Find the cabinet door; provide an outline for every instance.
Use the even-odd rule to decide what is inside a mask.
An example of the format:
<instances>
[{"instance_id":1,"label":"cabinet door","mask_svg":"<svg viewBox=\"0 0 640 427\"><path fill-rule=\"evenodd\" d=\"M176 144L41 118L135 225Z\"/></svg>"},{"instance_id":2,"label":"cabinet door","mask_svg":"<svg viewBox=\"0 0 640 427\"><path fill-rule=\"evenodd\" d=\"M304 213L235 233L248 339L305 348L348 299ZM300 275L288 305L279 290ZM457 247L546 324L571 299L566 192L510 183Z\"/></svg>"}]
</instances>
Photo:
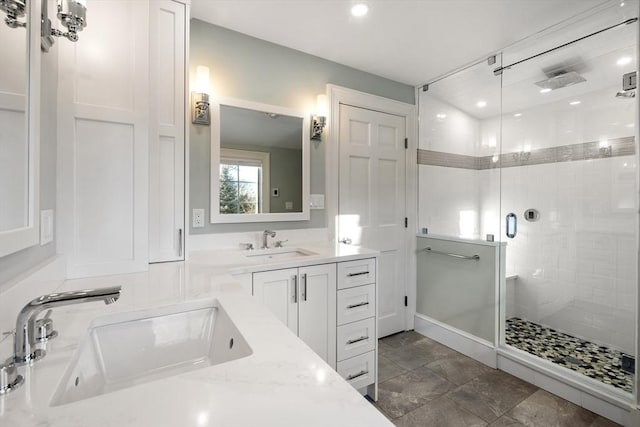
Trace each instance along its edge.
<instances>
[{"instance_id":1,"label":"cabinet door","mask_svg":"<svg viewBox=\"0 0 640 427\"><path fill-rule=\"evenodd\" d=\"M295 333L298 334L298 291L297 287L298 283L298 269L290 269L262 272L253 274L253 296L258 299L279 319L285 324Z\"/></svg>"},{"instance_id":2,"label":"cabinet door","mask_svg":"<svg viewBox=\"0 0 640 427\"><path fill-rule=\"evenodd\" d=\"M300 288L298 330L299 337L319 355L333 367L335 367L335 343L336 321L336 264L321 265L299 268L299 284Z\"/></svg>"},{"instance_id":3,"label":"cabinet door","mask_svg":"<svg viewBox=\"0 0 640 427\"><path fill-rule=\"evenodd\" d=\"M156 0L150 3L150 25L151 29L150 46L150 104L149 117L150 121L149 160L150 175L149 188L149 262L164 262L184 259L185 223L184 219L185 157L185 74L186 52L185 47L186 21L188 17L184 4L168 0Z\"/></svg>"}]
</instances>

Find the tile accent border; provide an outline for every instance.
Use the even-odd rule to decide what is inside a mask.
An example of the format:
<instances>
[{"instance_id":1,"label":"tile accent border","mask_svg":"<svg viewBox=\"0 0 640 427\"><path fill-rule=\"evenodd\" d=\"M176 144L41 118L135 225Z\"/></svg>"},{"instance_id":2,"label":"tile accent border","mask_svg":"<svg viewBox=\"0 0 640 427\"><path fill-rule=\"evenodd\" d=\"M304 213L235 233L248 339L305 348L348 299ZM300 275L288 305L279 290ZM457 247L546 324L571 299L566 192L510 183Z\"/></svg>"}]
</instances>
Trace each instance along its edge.
<instances>
[{"instance_id":1,"label":"tile accent border","mask_svg":"<svg viewBox=\"0 0 640 427\"><path fill-rule=\"evenodd\" d=\"M635 146L635 137L625 137L609 140L609 146L602 149L597 141L538 149L527 153L521 152L515 152L505 153L499 156L472 156L428 150L418 149L417 161L419 165L426 165L478 170L523 166L604 158L634 155L636 151Z\"/></svg>"}]
</instances>

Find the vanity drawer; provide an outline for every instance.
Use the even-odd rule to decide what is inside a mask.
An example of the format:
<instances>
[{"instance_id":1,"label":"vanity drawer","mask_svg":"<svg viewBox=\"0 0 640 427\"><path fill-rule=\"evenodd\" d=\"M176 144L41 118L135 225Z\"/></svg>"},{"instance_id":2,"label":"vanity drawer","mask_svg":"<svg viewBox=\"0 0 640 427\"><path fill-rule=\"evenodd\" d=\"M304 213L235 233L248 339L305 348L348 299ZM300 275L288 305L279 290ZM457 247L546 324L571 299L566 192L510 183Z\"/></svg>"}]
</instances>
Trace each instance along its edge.
<instances>
[{"instance_id":1,"label":"vanity drawer","mask_svg":"<svg viewBox=\"0 0 640 427\"><path fill-rule=\"evenodd\" d=\"M375 317L370 318L337 327L337 360L340 361L346 359L374 350L376 342Z\"/></svg>"},{"instance_id":2,"label":"vanity drawer","mask_svg":"<svg viewBox=\"0 0 640 427\"><path fill-rule=\"evenodd\" d=\"M337 296L337 321L338 325L354 322L375 316L375 284L354 287L338 291Z\"/></svg>"},{"instance_id":3,"label":"vanity drawer","mask_svg":"<svg viewBox=\"0 0 640 427\"><path fill-rule=\"evenodd\" d=\"M337 372L351 384L354 388L359 389L374 383L376 376L376 371L375 352L372 351L337 363Z\"/></svg>"},{"instance_id":4,"label":"vanity drawer","mask_svg":"<svg viewBox=\"0 0 640 427\"><path fill-rule=\"evenodd\" d=\"M376 272L375 257L367 259L338 263L338 289L343 289L367 284L374 283L376 279Z\"/></svg>"}]
</instances>

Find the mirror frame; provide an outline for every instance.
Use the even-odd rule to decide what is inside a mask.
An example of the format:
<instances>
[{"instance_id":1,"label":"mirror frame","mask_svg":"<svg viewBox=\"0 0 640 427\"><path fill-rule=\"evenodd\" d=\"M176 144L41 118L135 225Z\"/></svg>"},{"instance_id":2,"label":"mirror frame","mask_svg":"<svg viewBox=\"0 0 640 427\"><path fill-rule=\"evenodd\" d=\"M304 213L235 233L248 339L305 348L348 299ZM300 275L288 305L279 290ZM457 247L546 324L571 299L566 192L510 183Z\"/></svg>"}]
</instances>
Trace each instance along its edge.
<instances>
[{"instance_id":1,"label":"mirror frame","mask_svg":"<svg viewBox=\"0 0 640 427\"><path fill-rule=\"evenodd\" d=\"M231 98L220 97L215 99L211 106L212 119L211 124L211 158L210 165L211 169L210 176L210 223L214 224L225 223L247 223L293 221L304 221L310 219L309 195L310 191L310 115L302 112L284 107ZM220 140L221 130L220 109L222 105L264 112L272 112L276 114L302 118L302 212L246 214L219 214L219 188L220 184L219 177L220 154L221 148Z\"/></svg>"},{"instance_id":2,"label":"mirror frame","mask_svg":"<svg viewBox=\"0 0 640 427\"><path fill-rule=\"evenodd\" d=\"M28 81L26 89L27 134L28 154L28 187L29 191L28 200L28 223L25 227L0 232L0 257L5 256L38 244L40 228L39 219L39 186L40 164L39 160L40 136L40 83L41 57L40 46L41 30L40 26L41 12L41 3L37 1L28 1L26 14L28 22L28 30L27 37Z\"/></svg>"}]
</instances>

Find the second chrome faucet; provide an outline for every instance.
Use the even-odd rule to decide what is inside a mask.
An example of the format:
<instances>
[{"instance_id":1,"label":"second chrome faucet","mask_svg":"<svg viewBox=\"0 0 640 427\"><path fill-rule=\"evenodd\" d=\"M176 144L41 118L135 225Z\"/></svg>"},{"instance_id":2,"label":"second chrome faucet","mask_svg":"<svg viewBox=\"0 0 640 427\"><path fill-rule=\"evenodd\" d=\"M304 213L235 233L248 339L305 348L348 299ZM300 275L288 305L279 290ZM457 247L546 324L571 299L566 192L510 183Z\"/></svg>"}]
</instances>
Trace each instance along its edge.
<instances>
[{"instance_id":1,"label":"second chrome faucet","mask_svg":"<svg viewBox=\"0 0 640 427\"><path fill-rule=\"evenodd\" d=\"M268 237L274 238L276 236L276 232L275 231L265 230L263 233L263 241L261 249L269 249L268 242Z\"/></svg>"}]
</instances>

